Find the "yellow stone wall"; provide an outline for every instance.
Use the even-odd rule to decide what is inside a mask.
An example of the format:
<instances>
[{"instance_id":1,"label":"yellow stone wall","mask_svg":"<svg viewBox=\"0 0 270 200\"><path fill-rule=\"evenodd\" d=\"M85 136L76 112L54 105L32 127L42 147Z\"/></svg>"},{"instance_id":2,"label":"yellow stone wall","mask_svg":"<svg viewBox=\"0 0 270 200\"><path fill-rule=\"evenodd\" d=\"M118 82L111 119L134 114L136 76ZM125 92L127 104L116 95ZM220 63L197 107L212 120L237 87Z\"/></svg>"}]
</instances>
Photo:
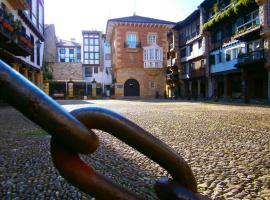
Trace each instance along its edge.
<instances>
[{"instance_id":1,"label":"yellow stone wall","mask_svg":"<svg viewBox=\"0 0 270 200\"><path fill-rule=\"evenodd\" d=\"M144 69L143 67L137 68L123 68L121 67L117 69L117 78L116 76L117 81L115 89L115 95L119 97L123 97L124 95L124 83L129 79L134 79L138 81L140 86L140 96L143 97L155 97L157 91L161 97L162 95L163 97L164 89L165 91L166 82L164 69ZM155 86L154 88L150 88L150 81L154 81L155 82Z\"/></svg>"}]
</instances>

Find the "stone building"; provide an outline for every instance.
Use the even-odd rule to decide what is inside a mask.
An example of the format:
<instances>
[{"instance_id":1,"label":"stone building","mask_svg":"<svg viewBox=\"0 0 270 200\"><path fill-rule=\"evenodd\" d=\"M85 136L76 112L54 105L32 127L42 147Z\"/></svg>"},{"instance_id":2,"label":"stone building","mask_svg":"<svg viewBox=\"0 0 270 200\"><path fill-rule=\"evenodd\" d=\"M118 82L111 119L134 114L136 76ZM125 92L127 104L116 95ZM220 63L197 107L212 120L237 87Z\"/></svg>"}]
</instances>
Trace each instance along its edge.
<instances>
[{"instance_id":1,"label":"stone building","mask_svg":"<svg viewBox=\"0 0 270 200\"><path fill-rule=\"evenodd\" d=\"M41 70L43 61L44 41L44 0L34 0L30 1L26 0L0 0L0 59L4 61L31 81L35 84L40 87L42 86L42 74Z\"/></svg>"},{"instance_id":2,"label":"stone building","mask_svg":"<svg viewBox=\"0 0 270 200\"><path fill-rule=\"evenodd\" d=\"M134 16L112 19L108 20L106 33L108 41L111 43L112 49L112 65L115 81L115 95L118 97L129 97L133 96L148 97L154 97L163 94L166 88L166 77L167 47L168 49L167 40L167 33L176 23L156 19L133 15Z\"/></svg>"},{"instance_id":3,"label":"stone building","mask_svg":"<svg viewBox=\"0 0 270 200\"><path fill-rule=\"evenodd\" d=\"M45 25L45 39L46 37L45 46L45 68L52 73L51 81L67 81L72 80L83 81L83 76L81 58L81 45L73 40L71 41L63 40L56 37L55 27L52 23L52 25Z\"/></svg>"},{"instance_id":4,"label":"stone building","mask_svg":"<svg viewBox=\"0 0 270 200\"><path fill-rule=\"evenodd\" d=\"M208 47L209 62L208 97L229 98L236 98L243 99L248 102L252 99L257 99L270 100L269 51L269 1L250 0L246 1L241 0L237 1L218 1L206 0L199 6L205 33L209 40Z\"/></svg>"},{"instance_id":5,"label":"stone building","mask_svg":"<svg viewBox=\"0 0 270 200\"><path fill-rule=\"evenodd\" d=\"M70 41L61 39L58 39L57 44L56 42L57 54L57 62L62 63L81 63L81 44L77 43L75 39L72 38Z\"/></svg>"},{"instance_id":6,"label":"stone building","mask_svg":"<svg viewBox=\"0 0 270 200\"><path fill-rule=\"evenodd\" d=\"M111 56L111 48L109 43L106 39L105 35L100 31L82 31L83 39L83 79L88 82L96 82L98 87L102 87L102 92L107 95L111 89L112 81Z\"/></svg>"},{"instance_id":7,"label":"stone building","mask_svg":"<svg viewBox=\"0 0 270 200\"><path fill-rule=\"evenodd\" d=\"M45 53L44 57L45 59L44 72L44 76L45 80L44 87L45 92L46 92L53 97L68 97L79 96L83 95L82 89L84 90L86 84L83 79L83 75L81 59L81 45L73 40L69 41L56 38L55 27L52 23L51 25L45 25ZM69 92L69 84L73 85L72 86L71 92Z\"/></svg>"},{"instance_id":8,"label":"stone building","mask_svg":"<svg viewBox=\"0 0 270 200\"><path fill-rule=\"evenodd\" d=\"M44 35L45 41L44 58L45 63L53 63L57 62L57 46L56 48L57 39L55 31L55 25L53 24L45 24L45 31Z\"/></svg>"},{"instance_id":9,"label":"stone building","mask_svg":"<svg viewBox=\"0 0 270 200\"><path fill-rule=\"evenodd\" d=\"M206 95L207 86L206 83L206 39L203 35L203 30L202 28L200 10L195 10L194 12L181 22L178 22L174 28L174 33L178 39L178 58L181 64L181 72L180 76L181 84L181 96L190 98L192 97L196 99L199 98L204 98Z\"/></svg>"}]
</instances>

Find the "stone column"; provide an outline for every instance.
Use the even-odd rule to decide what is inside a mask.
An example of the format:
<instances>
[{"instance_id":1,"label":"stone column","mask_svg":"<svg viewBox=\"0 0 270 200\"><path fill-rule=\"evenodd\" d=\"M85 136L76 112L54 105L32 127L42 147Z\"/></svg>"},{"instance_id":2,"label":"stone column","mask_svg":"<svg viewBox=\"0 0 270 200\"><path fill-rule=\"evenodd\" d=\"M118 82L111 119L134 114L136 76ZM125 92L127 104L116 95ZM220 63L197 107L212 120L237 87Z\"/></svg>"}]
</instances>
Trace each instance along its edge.
<instances>
[{"instance_id":1,"label":"stone column","mask_svg":"<svg viewBox=\"0 0 270 200\"><path fill-rule=\"evenodd\" d=\"M35 77L35 73L36 75L35 71L32 71L31 75L32 83L34 83L36 86L37 84Z\"/></svg>"},{"instance_id":2,"label":"stone column","mask_svg":"<svg viewBox=\"0 0 270 200\"><path fill-rule=\"evenodd\" d=\"M244 69L242 73L242 92L244 96L244 101L245 103L249 103L250 101L248 86L248 74L246 69Z\"/></svg>"},{"instance_id":3,"label":"stone column","mask_svg":"<svg viewBox=\"0 0 270 200\"><path fill-rule=\"evenodd\" d=\"M190 99L192 95L192 82L190 79L189 83L188 92L188 99Z\"/></svg>"},{"instance_id":4,"label":"stone column","mask_svg":"<svg viewBox=\"0 0 270 200\"><path fill-rule=\"evenodd\" d=\"M92 83L92 97L96 97L97 95L96 90L97 86L96 83Z\"/></svg>"},{"instance_id":5,"label":"stone column","mask_svg":"<svg viewBox=\"0 0 270 200\"><path fill-rule=\"evenodd\" d=\"M211 98L213 95L213 83L211 77L209 77L208 80L208 98Z\"/></svg>"},{"instance_id":6,"label":"stone column","mask_svg":"<svg viewBox=\"0 0 270 200\"><path fill-rule=\"evenodd\" d=\"M227 98L228 96L228 75L224 75L224 98Z\"/></svg>"},{"instance_id":7,"label":"stone column","mask_svg":"<svg viewBox=\"0 0 270 200\"><path fill-rule=\"evenodd\" d=\"M36 82L36 85L39 87L41 87L41 74L42 73L38 72L36 74L36 80L35 78Z\"/></svg>"},{"instance_id":8,"label":"stone column","mask_svg":"<svg viewBox=\"0 0 270 200\"><path fill-rule=\"evenodd\" d=\"M270 104L270 70L268 70L268 101Z\"/></svg>"},{"instance_id":9,"label":"stone column","mask_svg":"<svg viewBox=\"0 0 270 200\"><path fill-rule=\"evenodd\" d=\"M29 71L26 67L24 70L24 74L23 74L28 80L28 71Z\"/></svg>"},{"instance_id":10,"label":"stone column","mask_svg":"<svg viewBox=\"0 0 270 200\"><path fill-rule=\"evenodd\" d=\"M12 63L12 67L17 71L19 72L20 66L20 64L16 63Z\"/></svg>"},{"instance_id":11,"label":"stone column","mask_svg":"<svg viewBox=\"0 0 270 200\"><path fill-rule=\"evenodd\" d=\"M73 89L73 82L68 82L68 96L69 98L73 98L74 94Z\"/></svg>"},{"instance_id":12,"label":"stone column","mask_svg":"<svg viewBox=\"0 0 270 200\"><path fill-rule=\"evenodd\" d=\"M41 89L43 86L43 80L44 82L43 77L43 72L41 69L38 74L39 86Z\"/></svg>"},{"instance_id":13,"label":"stone column","mask_svg":"<svg viewBox=\"0 0 270 200\"><path fill-rule=\"evenodd\" d=\"M44 83L44 88L43 89L46 94L49 95L49 82L45 82L47 83Z\"/></svg>"},{"instance_id":14,"label":"stone column","mask_svg":"<svg viewBox=\"0 0 270 200\"><path fill-rule=\"evenodd\" d=\"M201 98L201 80L198 80L197 82L198 86L197 84L198 88L198 98Z\"/></svg>"}]
</instances>

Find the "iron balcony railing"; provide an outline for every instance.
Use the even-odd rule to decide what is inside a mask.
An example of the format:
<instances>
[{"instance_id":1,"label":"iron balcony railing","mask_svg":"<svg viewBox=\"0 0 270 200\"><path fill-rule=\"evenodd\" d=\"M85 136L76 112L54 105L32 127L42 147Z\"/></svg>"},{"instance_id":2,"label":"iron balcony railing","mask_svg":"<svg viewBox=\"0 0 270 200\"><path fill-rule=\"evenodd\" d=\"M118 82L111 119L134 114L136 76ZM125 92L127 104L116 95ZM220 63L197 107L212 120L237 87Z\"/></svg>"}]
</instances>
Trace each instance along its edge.
<instances>
[{"instance_id":1,"label":"iron balcony railing","mask_svg":"<svg viewBox=\"0 0 270 200\"><path fill-rule=\"evenodd\" d=\"M239 54L238 59L238 64L243 64L249 62L257 61L265 59L265 54L264 50L259 50L251 52L250 52L243 54Z\"/></svg>"},{"instance_id":2,"label":"iron balcony railing","mask_svg":"<svg viewBox=\"0 0 270 200\"><path fill-rule=\"evenodd\" d=\"M260 25L260 21L259 16L257 17L256 18L249 21L240 25L236 28L236 33L239 34L246 31L256 27Z\"/></svg>"},{"instance_id":3,"label":"iron balcony railing","mask_svg":"<svg viewBox=\"0 0 270 200\"><path fill-rule=\"evenodd\" d=\"M136 42L138 43L133 42L135 43L131 42L133 43L128 42L124 42L124 48L141 48L141 42Z\"/></svg>"}]
</instances>

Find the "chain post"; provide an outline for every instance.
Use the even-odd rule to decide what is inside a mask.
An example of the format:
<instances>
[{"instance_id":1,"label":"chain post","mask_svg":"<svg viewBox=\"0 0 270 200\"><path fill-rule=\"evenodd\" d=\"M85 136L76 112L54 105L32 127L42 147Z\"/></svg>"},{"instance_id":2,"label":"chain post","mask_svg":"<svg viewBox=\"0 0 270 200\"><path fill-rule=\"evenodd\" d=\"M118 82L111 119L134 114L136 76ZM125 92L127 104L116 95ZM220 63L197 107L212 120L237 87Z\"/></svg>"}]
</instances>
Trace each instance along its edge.
<instances>
[{"instance_id":1,"label":"chain post","mask_svg":"<svg viewBox=\"0 0 270 200\"><path fill-rule=\"evenodd\" d=\"M131 146L160 165L172 175L173 180L162 178L156 182L155 187L158 196L162 199L198 199L197 184L191 169L182 157L164 143L131 121L116 113L106 109L93 107L78 109L69 113L56 102L37 87L17 72L0 60L0 97L13 106L31 120L52 135L51 148L52 158L55 165L63 177L83 191L99 199L142 199L134 193L125 189L96 172L93 168L82 161L78 155L80 153L87 154L91 154L98 148L99 142L97 135L91 129L99 129L107 132Z\"/></svg>"}]
</instances>

